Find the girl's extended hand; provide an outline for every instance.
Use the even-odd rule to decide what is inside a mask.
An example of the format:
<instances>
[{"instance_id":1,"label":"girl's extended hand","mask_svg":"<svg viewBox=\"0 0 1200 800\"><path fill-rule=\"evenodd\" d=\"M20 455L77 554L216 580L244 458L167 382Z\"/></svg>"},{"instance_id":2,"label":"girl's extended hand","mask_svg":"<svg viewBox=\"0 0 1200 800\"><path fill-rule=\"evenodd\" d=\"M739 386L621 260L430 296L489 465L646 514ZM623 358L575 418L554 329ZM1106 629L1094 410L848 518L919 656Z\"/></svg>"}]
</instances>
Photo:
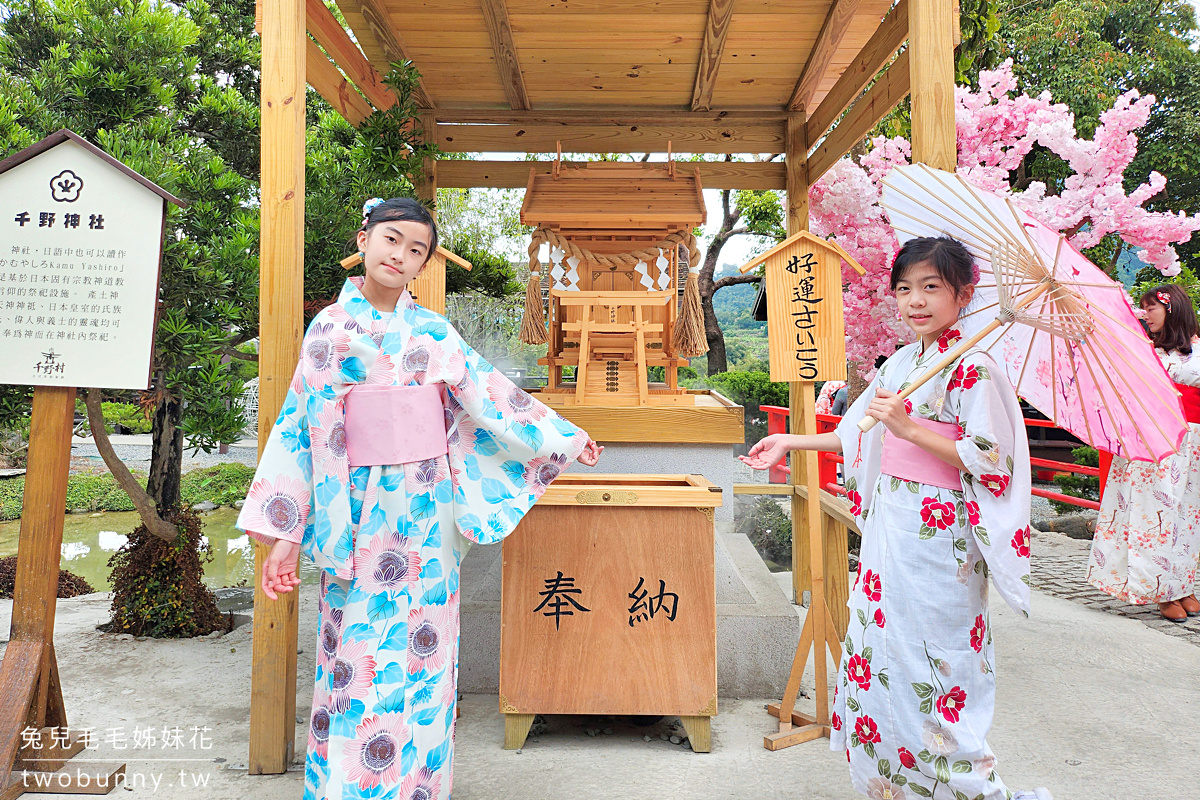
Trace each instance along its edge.
<instances>
[{"instance_id":1,"label":"girl's extended hand","mask_svg":"<svg viewBox=\"0 0 1200 800\"><path fill-rule=\"evenodd\" d=\"M262 588L267 597L272 600L279 599L276 592L290 592L301 583L298 573L298 561L301 544L277 538L264 564L262 575Z\"/></svg>"},{"instance_id":2,"label":"girl's extended hand","mask_svg":"<svg viewBox=\"0 0 1200 800\"><path fill-rule=\"evenodd\" d=\"M600 456L605 447L599 445L593 440L589 438L582 453L578 456L577 461L581 464L591 467L596 465Z\"/></svg>"},{"instance_id":3,"label":"girl's extended hand","mask_svg":"<svg viewBox=\"0 0 1200 800\"><path fill-rule=\"evenodd\" d=\"M773 466L785 457L790 449L787 445L788 434L772 434L762 439L751 448L747 456L738 456L739 460L756 470L766 470Z\"/></svg>"},{"instance_id":4,"label":"girl's extended hand","mask_svg":"<svg viewBox=\"0 0 1200 800\"><path fill-rule=\"evenodd\" d=\"M865 412L867 416L873 417L885 425L892 434L902 439L908 439L913 428L918 427L911 418L906 406L906 401L900 398L896 393L879 387Z\"/></svg>"}]
</instances>

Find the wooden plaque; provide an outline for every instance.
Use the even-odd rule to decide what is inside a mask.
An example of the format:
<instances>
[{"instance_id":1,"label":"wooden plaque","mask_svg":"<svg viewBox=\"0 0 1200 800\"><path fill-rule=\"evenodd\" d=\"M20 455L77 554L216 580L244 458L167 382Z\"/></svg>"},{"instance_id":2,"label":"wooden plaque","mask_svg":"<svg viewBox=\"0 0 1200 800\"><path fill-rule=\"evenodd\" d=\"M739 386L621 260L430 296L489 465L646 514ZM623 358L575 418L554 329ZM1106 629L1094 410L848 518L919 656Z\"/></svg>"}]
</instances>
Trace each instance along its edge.
<instances>
[{"instance_id":1,"label":"wooden plaque","mask_svg":"<svg viewBox=\"0 0 1200 800\"><path fill-rule=\"evenodd\" d=\"M794 235L741 268L745 272L760 264L765 264L770 375L771 380L783 382L842 380L846 379L841 264L844 259L861 274L862 268L835 244L804 231Z\"/></svg>"}]
</instances>

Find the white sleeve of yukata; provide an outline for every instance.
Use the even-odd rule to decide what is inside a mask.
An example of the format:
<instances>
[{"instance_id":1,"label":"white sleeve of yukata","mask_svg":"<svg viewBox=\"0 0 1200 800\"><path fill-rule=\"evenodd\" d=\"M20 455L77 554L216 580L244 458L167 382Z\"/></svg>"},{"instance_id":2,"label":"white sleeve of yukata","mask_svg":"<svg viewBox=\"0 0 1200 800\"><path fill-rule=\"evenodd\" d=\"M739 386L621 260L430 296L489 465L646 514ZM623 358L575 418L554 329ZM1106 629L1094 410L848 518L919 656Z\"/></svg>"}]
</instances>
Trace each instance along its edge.
<instances>
[{"instance_id":1,"label":"white sleeve of yukata","mask_svg":"<svg viewBox=\"0 0 1200 800\"><path fill-rule=\"evenodd\" d=\"M293 386L287 394L259 461L251 487L235 526L269 547L279 538L300 544L303 540L311 508L312 488L312 459L304 395Z\"/></svg>"},{"instance_id":2,"label":"white sleeve of yukata","mask_svg":"<svg viewBox=\"0 0 1200 800\"><path fill-rule=\"evenodd\" d=\"M1011 607L1027 616L1029 612L1029 577L1031 475L1027 434L1017 398L1003 371L987 353L974 351L964 356L947 386L962 434L957 444L957 451L967 470L963 477L964 511L997 589Z\"/></svg>"}]
</instances>

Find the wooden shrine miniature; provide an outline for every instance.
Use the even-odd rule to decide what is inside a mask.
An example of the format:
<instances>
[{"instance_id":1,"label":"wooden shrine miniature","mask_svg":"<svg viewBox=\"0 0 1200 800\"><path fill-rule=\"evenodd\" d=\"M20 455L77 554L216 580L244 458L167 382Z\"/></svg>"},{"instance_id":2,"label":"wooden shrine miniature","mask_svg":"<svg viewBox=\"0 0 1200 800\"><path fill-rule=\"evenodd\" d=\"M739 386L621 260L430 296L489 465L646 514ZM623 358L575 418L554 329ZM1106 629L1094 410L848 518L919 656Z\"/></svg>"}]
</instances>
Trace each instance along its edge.
<instances>
[{"instance_id":1,"label":"wooden shrine miniature","mask_svg":"<svg viewBox=\"0 0 1200 800\"><path fill-rule=\"evenodd\" d=\"M695 396L678 386L678 368L688 364L687 357L707 352L698 289L700 258L693 231L706 217L698 169L686 172L672 161L665 164L590 162L583 168L562 168L559 161L549 175L532 168L520 220L536 228L529 250L531 271L521 335L526 344L548 344L547 356L539 362L549 366L550 380L542 396L554 406L622 406L695 405ZM548 327L542 311L542 274L548 269ZM679 278L683 262L688 269L681 304ZM548 245L549 266L540 263L541 245ZM649 369L663 368L662 380L650 381Z\"/></svg>"}]
</instances>

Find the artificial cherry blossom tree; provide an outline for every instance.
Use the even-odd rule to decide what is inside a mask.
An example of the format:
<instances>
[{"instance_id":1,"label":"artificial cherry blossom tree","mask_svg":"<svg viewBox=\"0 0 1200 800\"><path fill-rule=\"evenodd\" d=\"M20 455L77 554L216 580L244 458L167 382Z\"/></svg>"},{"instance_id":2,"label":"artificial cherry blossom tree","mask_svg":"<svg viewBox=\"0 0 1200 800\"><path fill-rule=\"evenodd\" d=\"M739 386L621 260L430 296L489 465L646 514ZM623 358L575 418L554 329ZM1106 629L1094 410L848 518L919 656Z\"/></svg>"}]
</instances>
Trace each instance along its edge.
<instances>
[{"instance_id":1,"label":"artificial cherry blossom tree","mask_svg":"<svg viewBox=\"0 0 1200 800\"><path fill-rule=\"evenodd\" d=\"M1077 137L1074 116L1065 104L1053 103L1048 92L1035 97L1018 94L1010 60L996 70L981 72L977 92L961 86L955 91L959 173L982 189L1010 196L1017 205L1048 226L1067 235L1069 241L1079 249L1091 248L1112 233L1167 277L1178 274L1181 266L1173 245L1185 243L1200 226L1200 216L1147 211L1143 205L1163 189L1167 180L1155 171L1131 193L1124 190L1124 172L1137 154L1136 130L1146 124L1156 98L1132 90L1120 96L1102 116L1091 140ZM908 163L912 151L907 140L878 137L857 164L849 158L842 160L810 189L810 226L816 234L832 238L862 265L867 273L859 279L848 268L844 271L848 358L865 378L873 375L876 357L890 354L908 333L897 317L895 302L888 290L889 269L899 244L880 204L881 181L893 166ZM1057 194L1048 194L1046 184L1034 181L1021 191L1013 193L1009 178L1035 146L1041 146L1063 160L1070 171Z\"/></svg>"}]
</instances>

